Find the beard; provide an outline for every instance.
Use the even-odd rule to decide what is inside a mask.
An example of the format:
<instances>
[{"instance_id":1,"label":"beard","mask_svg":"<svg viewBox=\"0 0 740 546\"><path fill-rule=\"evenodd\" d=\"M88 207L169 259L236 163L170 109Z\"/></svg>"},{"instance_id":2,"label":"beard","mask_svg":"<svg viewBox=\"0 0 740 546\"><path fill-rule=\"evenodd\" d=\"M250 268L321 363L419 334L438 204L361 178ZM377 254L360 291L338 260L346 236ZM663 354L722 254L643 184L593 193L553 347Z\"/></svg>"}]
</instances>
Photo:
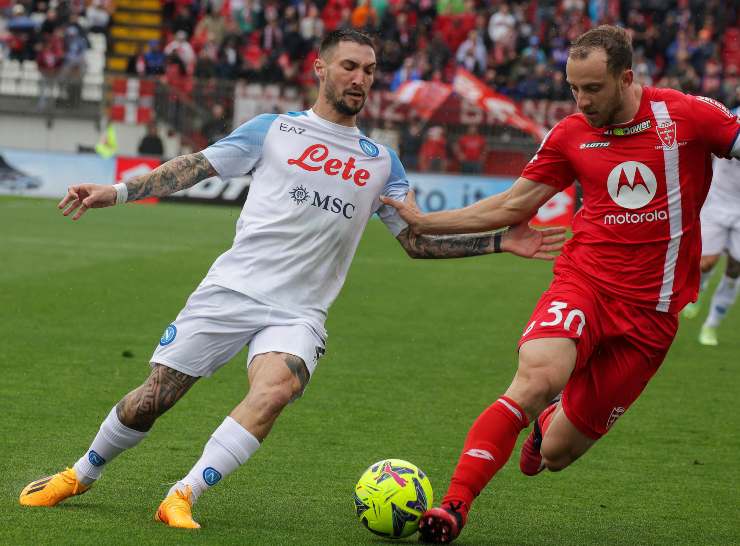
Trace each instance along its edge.
<instances>
[{"instance_id":1,"label":"beard","mask_svg":"<svg viewBox=\"0 0 740 546\"><path fill-rule=\"evenodd\" d=\"M599 128L616 124L616 117L623 107L623 94L619 88L616 88L612 97L604 102L605 104L610 105L607 110L593 122L590 122L593 126Z\"/></svg>"},{"instance_id":2,"label":"beard","mask_svg":"<svg viewBox=\"0 0 740 546\"><path fill-rule=\"evenodd\" d=\"M356 115L361 111L365 104L366 96L363 96L358 106L354 107L345 102L344 97L340 95L337 89L330 80L328 77L326 81L325 93L328 101L337 112L343 115L350 116Z\"/></svg>"}]
</instances>

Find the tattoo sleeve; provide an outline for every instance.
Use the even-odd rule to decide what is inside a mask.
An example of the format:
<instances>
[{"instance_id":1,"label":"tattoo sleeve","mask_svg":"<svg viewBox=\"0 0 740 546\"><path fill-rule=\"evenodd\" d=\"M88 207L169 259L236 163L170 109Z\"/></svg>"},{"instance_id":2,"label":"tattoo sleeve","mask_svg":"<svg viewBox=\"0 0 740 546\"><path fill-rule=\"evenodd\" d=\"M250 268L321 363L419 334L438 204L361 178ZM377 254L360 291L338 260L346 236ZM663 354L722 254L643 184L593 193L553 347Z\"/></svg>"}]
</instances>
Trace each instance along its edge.
<instances>
[{"instance_id":1,"label":"tattoo sleeve","mask_svg":"<svg viewBox=\"0 0 740 546\"><path fill-rule=\"evenodd\" d=\"M122 424L139 431L146 431L150 429L156 419L174 405L190 388L199 379L159 364L155 364L146 382L123 398L116 407L117 415Z\"/></svg>"},{"instance_id":2,"label":"tattoo sleeve","mask_svg":"<svg viewBox=\"0 0 740 546\"><path fill-rule=\"evenodd\" d=\"M396 237L410 257L421 259L434 259L455 258L484 255L494 253L493 237L492 233L478 234L454 235L435 236L414 234L410 229L406 228Z\"/></svg>"},{"instance_id":3,"label":"tattoo sleeve","mask_svg":"<svg viewBox=\"0 0 740 546\"><path fill-rule=\"evenodd\" d=\"M216 171L202 153L196 153L177 157L163 164L150 173L134 178L126 183L128 191L128 201L133 201L152 196L165 196L194 185L202 180L217 175Z\"/></svg>"}]
</instances>

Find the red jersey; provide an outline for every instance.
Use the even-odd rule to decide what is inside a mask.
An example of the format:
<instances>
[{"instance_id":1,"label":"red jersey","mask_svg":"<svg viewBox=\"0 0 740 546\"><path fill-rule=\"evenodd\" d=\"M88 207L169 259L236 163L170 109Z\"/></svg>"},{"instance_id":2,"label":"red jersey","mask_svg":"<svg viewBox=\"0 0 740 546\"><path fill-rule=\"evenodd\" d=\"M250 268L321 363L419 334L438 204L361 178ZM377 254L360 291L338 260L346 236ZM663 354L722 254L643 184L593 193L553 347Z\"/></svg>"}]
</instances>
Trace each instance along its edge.
<instances>
[{"instance_id":1,"label":"red jersey","mask_svg":"<svg viewBox=\"0 0 740 546\"><path fill-rule=\"evenodd\" d=\"M740 156L740 120L721 104L712 99L687 95L674 90L644 87L639 108L633 120L625 124L599 128L592 127L581 113L566 117L552 129L522 174L524 178L563 190L577 179L583 188L583 206L573 220L573 233L555 267L573 269L607 293L635 304L665 312L677 312L690 301L695 301L698 293L701 244L699 213L708 192L712 176L711 154L723 157Z\"/></svg>"}]
</instances>

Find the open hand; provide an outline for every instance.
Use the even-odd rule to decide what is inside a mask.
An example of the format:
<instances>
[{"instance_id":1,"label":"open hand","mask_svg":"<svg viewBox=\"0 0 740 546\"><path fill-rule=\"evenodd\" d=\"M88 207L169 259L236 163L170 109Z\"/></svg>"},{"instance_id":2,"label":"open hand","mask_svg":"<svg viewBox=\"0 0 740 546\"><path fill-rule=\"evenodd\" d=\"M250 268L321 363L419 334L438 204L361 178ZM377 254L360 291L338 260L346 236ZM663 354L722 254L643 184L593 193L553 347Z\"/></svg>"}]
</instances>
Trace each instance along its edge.
<instances>
[{"instance_id":1,"label":"open hand","mask_svg":"<svg viewBox=\"0 0 740 546\"><path fill-rule=\"evenodd\" d=\"M396 209L403 220L408 224L412 231L417 232L422 218L424 215L416 204L414 191L410 189L404 201L396 200L385 196L381 196L380 199L383 204L391 206Z\"/></svg>"},{"instance_id":2,"label":"open hand","mask_svg":"<svg viewBox=\"0 0 740 546\"><path fill-rule=\"evenodd\" d=\"M526 223L522 223L512 227L504 235L502 241L502 250L526 258L533 258L547 260L554 260L555 256L551 253L556 252L562 249L566 237L565 236L566 229L561 227L553 228L548 228L540 230L534 229Z\"/></svg>"},{"instance_id":3,"label":"open hand","mask_svg":"<svg viewBox=\"0 0 740 546\"><path fill-rule=\"evenodd\" d=\"M77 210L77 212L71 219L78 220L89 208L101 208L115 205L116 201L116 189L111 185L85 184L69 186L67 194L58 205L58 209L63 210L63 215L68 216Z\"/></svg>"}]
</instances>

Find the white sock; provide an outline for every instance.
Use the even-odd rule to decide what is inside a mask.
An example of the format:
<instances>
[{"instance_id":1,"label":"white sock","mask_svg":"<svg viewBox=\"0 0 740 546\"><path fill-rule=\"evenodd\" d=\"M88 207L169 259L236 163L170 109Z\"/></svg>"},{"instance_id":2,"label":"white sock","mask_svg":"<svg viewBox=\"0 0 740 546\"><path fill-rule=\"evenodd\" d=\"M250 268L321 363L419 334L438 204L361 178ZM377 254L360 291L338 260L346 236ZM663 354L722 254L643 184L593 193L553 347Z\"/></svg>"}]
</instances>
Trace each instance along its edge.
<instances>
[{"instance_id":1,"label":"white sock","mask_svg":"<svg viewBox=\"0 0 740 546\"><path fill-rule=\"evenodd\" d=\"M708 284L713 272L713 269L708 270L710 271L705 272L701 272L699 291L700 293L702 292L707 288Z\"/></svg>"},{"instance_id":2,"label":"white sock","mask_svg":"<svg viewBox=\"0 0 740 546\"><path fill-rule=\"evenodd\" d=\"M729 309L736 300L740 284L737 278L731 278L724 274L712 298L709 314L704 325L715 328L718 327Z\"/></svg>"},{"instance_id":3,"label":"white sock","mask_svg":"<svg viewBox=\"0 0 740 546\"><path fill-rule=\"evenodd\" d=\"M214 432L205 446L202 456L187 475L170 489L168 496L176 490L184 491L185 487L189 485L192 489L193 497L193 503L206 490L213 486L248 460L260 446L260 441L234 419L228 416Z\"/></svg>"},{"instance_id":4,"label":"white sock","mask_svg":"<svg viewBox=\"0 0 740 546\"><path fill-rule=\"evenodd\" d=\"M89 485L100 477L104 466L125 450L137 445L149 433L134 430L122 424L117 416L116 407L113 408L103 422L88 451L75 463L74 468L78 480L85 485Z\"/></svg>"}]
</instances>

